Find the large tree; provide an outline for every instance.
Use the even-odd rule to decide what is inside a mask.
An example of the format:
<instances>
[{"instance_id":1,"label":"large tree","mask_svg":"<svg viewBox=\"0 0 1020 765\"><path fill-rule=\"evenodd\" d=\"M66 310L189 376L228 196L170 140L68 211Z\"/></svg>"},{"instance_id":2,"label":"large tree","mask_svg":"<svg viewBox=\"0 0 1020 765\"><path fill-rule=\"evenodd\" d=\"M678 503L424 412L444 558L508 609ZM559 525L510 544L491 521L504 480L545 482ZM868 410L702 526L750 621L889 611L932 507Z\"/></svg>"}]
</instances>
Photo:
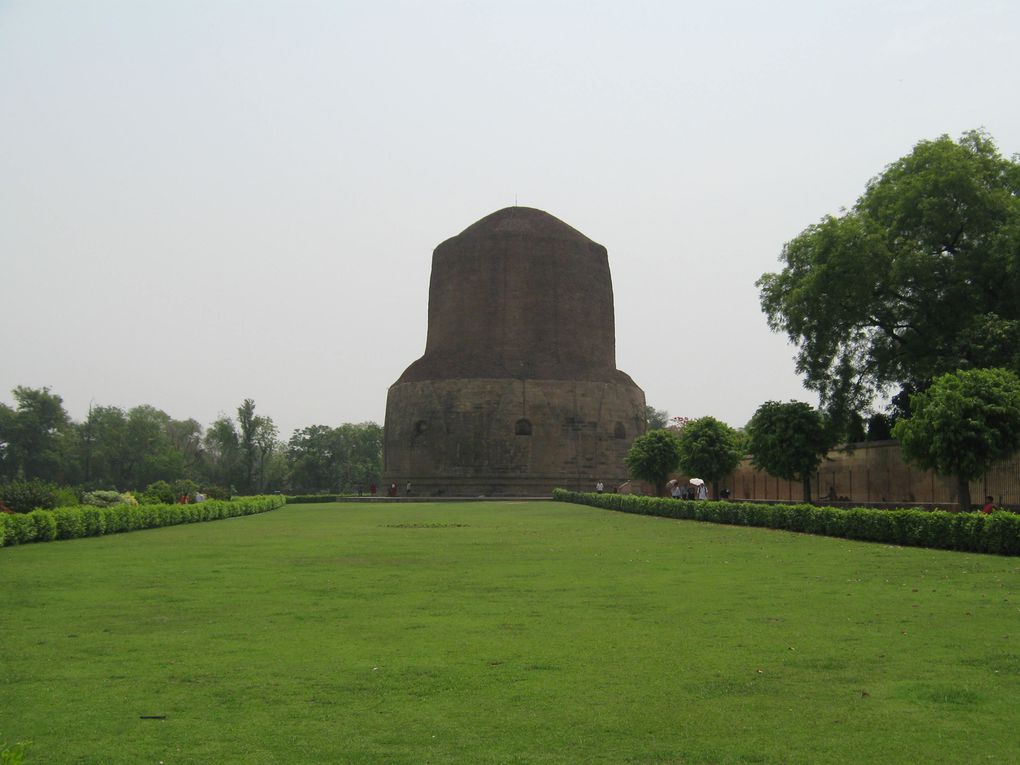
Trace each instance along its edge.
<instances>
[{"instance_id":1,"label":"large tree","mask_svg":"<svg viewBox=\"0 0 1020 765\"><path fill-rule=\"evenodd\" d=\"M64 481L67 463L72 445L70 421L60 396L50 392L48 387L35 389L18 385L12 392L16 404L15 408L0 404L0 475L8 477L38 478L53 481Z\"/></svg>"},{"instance_id":2,"label":"large tree","mask_svg":"<svg viewBox=\"0 0 1020 765\"><path fill-rule=\"evenodd\" d=\"M632 477L647 481L655 486L657 496L662 496L669 474L678 467L680 456L680 449L678 437L669 430L657 429L648 432L636 438L624 460Z\"/></svg>"},{"instance_id":3,"label":"large tree","mask_svg":"<svg viewBox=\"0 0 1020 765\"><path fill-rule=\"evenodd\" d=\"M1020 380L1011 372L1001 369L976 369L943 375L936 379L928 390L914 395L911 399L911 417L898 421L893 430L905 457L918 466L956 479L959 509L966 512L971 507L969 482L979 478L997 461L1009 457L1020 448Z\"/></svg>"},{"instance_id":4,"label":"large tree","mask_svg":"<svg viewBox=\"0 0 1020 765\"><path fill-rule=\"evenodd\" d=\"M382 428L373 422L357 424L347 423L335 428L321 425L311 426L295 431L288 444L288 460L290 465L292 486L301 491L320 491L331 492L352 491L359 487L363 489L373 482L379 482L381 472Z\"/></svg>"},{"instance_id":5,"label":"large tree","mask_svg":"<svg viewBox=\"0 0 1020 765\"><path fill-rule=\"evenodd\" d=\"M955 142L947 136L918 143L910 154L888 166L882 174L871 180L853 207L837 216L827 216L786 244L782 252L783 271L763 275L759 280L761 304L773 331L784 331L798 347L797 367L831 414L844 420L849 412L868 407L877 392L899 389L910 391L924 390L935 376L960 369L995 366L1020 371L1020 161L1002 158L989 135L972 130Z\"/></svg>"},{"instance_id":6,"label":"large tree","mask_svg":"<svg viewBox=\"0 0 1020 765\"><path fill-rule=\"evenodd\" d=\"M825 456L834 444L833 432L823 416L808 404L796 401L784 402L769 401L759 407L747 425L748 444L755 467L777 477L802 483L804 502L811 502L811 480Z\"/></svg>"},{"instance_id":7,"label":"large tree","mask_svg":"<svg viewBox=\"0 0 1020 765\"><path fill-rule=\"evenodd\" d=\"M710 416L706 416L688 422L678 436L680 451L679 467L687 474L703 478L711 484L713 499L719 499L719 482L735 470L743 455L736 432L726 424Z\"/></svg>"}]
</instances>

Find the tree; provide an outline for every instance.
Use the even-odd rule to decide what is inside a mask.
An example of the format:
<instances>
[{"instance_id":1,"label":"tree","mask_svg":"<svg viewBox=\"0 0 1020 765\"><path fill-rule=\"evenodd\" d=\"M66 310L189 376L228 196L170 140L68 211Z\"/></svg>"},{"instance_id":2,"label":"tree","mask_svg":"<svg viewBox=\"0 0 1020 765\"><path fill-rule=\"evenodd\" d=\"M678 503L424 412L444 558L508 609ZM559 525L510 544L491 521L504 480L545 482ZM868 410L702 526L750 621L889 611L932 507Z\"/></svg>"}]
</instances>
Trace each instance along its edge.
<instances>
[{"instance_id":1,"label":"tree","mask_svg":"<svg viewBox=\"0 0 1020 765\"><path fill-rule=\"evenodd\" d=\"M0 406L0 471L7 477L37 478L54 481L64 480L64 474L71 448L71 424L60 396L52 393L48 387L37 389L19 386L11 391L17 406L13 409L5 405Z\"/></svg>"},{"instance_id":2,"label":"tree","mask_svg":"<svg viewBox=\"0 0 1020 765\"><path fill-rule=\"evenodd\" d=\"M804 502L811 502L811 479L835 441L832 431L820 413L807 403L792 401L786 403L769 401L759 407L747 425L752 462L755 467L779 478L802 482Z\"/></svg>"},{"instance_id":3,"label":"tree","mask_svg":"<svg viewBox=\"0 0 1020 765\"><path fill-rule=\"evenodd\" d=\"M994 366L1020 371L1020 168L1020 161L1001 158L990 136L974 130L955 142L947 136L918 143L910 154L887 167L881 175L871 180L853 208L837 217L827 216L785 245L780 260L786 264L780 273L765 273L758 281L762 308L773 331L784 331L798 347L797 370L806 376L806 386L819 392L824 409L842 423L848 412L867 408L877 393L891 389L923 391L936 376L956 370Z\"/></svg>"},{"instance_id":4,"label":"tree","mask_svg":"<svg viewBox=\"0 0 1020 765\"><path fill-rule=\"evenodd\" d=\"M646 430L651 430L662 429L666 428L669 422L669 416L667 410L658 410L647 404L645 408Z\"/></svg>"},{"instance_id":5,"label":"tree","mask_svg":"<svg viewBox=\"0 0 1020 765\"><path fill-rule=\"evenodd\" d=\"M382 447L382 428L374 422L356 424L346 423L336 428L320 425L311 426L295 431L288 444L287 451L291 472L291 486L302 491L324 491L331 492L350 491L380 480Z\"/></svg>"},{"instance_id":6,"label":"tree","mask_svg":"<svg viewBox=\"0 0 1020 765\"><path fill-rule=\"evenodd\" d=\"M899 441L905 458L922 468L956 478L957 496L961 512L970 509L970 481L980 478L996 461L1012 456L1020 447L1020 377L1005 369L973 369L944 375L936 379L928 389L911 397L911 416L896 423L892 433Z\"/></svg>"},{"instance_id":7,"label":"tree","mask_svg":"<svg viewBox=\"0 0 1020 765\"><path fill-rule=\"evenodd\" d=\"M242 479L239 435L232 419L222 415L210 425L205 434L204 441L206 460L206 469L210 482L230 488L230 493L235 493L235 487Z\"/></svg>"},{"instance_id":8,"label":"tree","mask_svg":"<svg viewBox=\"0 0 1020 765\"><path fill-rule=\"evenodd\" d=\"M668 430L659 429L649 431L635 439L624 460L632 477L652 483L655 487L657 496L662 496L669 473L677 469L680 458L680 447L678 437Z\"/></svg>"},{"instance_id":9,"label":"tree","mask_svg":"<svg viewBox=\"0 0 1020 765\"><path fill-rule=\"evenodd\" d=\"M710 416L689 421L678 436L680 449L679 466L686 474L703 478L711 484L713 499L719 499L719 481L734 471L743 456L736 432L726 424Z\"/></svg>"},{"instance_id":10,"label":"tree","mask_svg":"<svg viewBox=\"0 0 1020 765\"><path fill-rule=\"evenodd\" d=\"M253 486L253 478L256 461L256 434L257 426L255 412L255 402L251 399L245 399L237 411L237 417L239 425L239 446L243 469L242 493L251 493Z\"/></svg>"}]
</instances>

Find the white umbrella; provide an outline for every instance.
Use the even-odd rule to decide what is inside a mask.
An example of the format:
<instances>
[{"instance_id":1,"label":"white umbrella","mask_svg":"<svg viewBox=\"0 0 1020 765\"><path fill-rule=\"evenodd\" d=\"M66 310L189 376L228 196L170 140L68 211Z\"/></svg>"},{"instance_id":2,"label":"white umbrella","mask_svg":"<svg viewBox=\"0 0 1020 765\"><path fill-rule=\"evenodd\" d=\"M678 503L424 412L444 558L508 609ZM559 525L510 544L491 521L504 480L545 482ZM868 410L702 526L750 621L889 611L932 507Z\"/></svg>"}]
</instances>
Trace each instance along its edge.
<instances>
[{"instance_id":1,"label":"white umbrella","mask_svg":"<svg viewBox=\"0 0 1020 765\"><path fill-rule=\"evenodd\" d=\"M688 481L691 485L698 486L704 485L705 481L699 478L692 478Z\"/></svg>"}]
</instances>

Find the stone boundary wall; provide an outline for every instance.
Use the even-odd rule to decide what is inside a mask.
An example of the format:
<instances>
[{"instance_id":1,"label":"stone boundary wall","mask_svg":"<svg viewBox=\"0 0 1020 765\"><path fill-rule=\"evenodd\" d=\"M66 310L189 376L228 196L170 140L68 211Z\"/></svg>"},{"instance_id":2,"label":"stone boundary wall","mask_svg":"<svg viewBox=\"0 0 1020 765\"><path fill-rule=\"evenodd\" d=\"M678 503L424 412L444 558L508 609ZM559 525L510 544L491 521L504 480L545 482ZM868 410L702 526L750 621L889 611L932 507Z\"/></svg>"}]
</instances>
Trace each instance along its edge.
<instances>
[{"instance_id":1,"label":"stone boundary wall","mask_svg":"<svg viewBox=\"0 0 1020 765\"><path fill-rule=\"evenodd\" d=\"M852 453L832 451L821 465L812 483L812 499L825 502L842 500L857 505L870 504L903 506L912 504L927 505L949 505L957 502L954 481L906 464L902 457L897 440L855 444ZM754 469L748 457L720 486L729 489L732 499L802 501L802 488L799 482L789 482ZM981 505L985 496L992 495L999 506L1020 507L1020 455L996 465L981 479L971 484L971 502Z\"/></svg>"}]
</instances>

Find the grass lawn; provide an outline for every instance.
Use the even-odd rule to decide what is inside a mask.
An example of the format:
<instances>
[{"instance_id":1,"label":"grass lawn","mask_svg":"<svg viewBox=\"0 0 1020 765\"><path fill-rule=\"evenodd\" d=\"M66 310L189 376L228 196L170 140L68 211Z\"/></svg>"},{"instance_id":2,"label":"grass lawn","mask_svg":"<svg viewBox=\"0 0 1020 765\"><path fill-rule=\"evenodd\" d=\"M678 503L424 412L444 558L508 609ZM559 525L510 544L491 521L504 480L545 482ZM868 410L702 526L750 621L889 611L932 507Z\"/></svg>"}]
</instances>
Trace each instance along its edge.
<instances>
[{"instance_id":1,"label":"grass lawn","mask_svg":"<svg viewBox=\"0 0 1020 765\"><path fill-rule=\"evenodd\" d=\"M31 739L26 764L41 763L631 763L1020 762L1020 559L859 543L762 529L708 525L543 502L386 505L294 505L261 515L111 536L0 549L0 743Z\"/></svg>"}]
</instances>

